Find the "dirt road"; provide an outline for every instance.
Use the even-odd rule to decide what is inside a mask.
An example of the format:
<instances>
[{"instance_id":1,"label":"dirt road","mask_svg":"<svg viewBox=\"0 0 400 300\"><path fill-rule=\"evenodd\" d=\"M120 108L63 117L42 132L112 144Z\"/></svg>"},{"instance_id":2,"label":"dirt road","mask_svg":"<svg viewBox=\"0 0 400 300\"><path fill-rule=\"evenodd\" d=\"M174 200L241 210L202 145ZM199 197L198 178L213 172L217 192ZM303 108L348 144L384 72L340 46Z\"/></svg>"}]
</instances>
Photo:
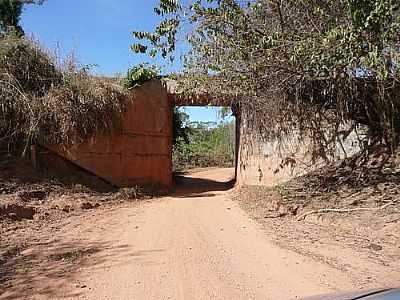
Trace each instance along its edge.
<instances>
[{"instance_id":1,"label":"dirt road","mask_svg":"<svg viewBox=\"0 0 400 300\"><path fill-rule=\"evenodd\" d=\"M31 280L36 280L36 287L28 294L36 299L53 298L90 299L230 299L293 299L332 291L357 289L347 274L322 263L275 245L255 222L250 219L229 196L230 192L227 182L233 171L217 169L192 174L192 177L181 180L181 187L173 196L149 201L133 207L118 208L101 214L92 213L85 226L72 222L66 225L58 238L64 244L56 249L76 249L65 253L89 254L71 276L57 271L56 262L53 267L47 268L53 270L52 276L39 276L32 273ZM41 248L31 249L30 254L35 251L42 254L52 250L44 242ZM3 298L15 299L17 295L10 292L3 294Z\"/></svg>"}]
</instances>

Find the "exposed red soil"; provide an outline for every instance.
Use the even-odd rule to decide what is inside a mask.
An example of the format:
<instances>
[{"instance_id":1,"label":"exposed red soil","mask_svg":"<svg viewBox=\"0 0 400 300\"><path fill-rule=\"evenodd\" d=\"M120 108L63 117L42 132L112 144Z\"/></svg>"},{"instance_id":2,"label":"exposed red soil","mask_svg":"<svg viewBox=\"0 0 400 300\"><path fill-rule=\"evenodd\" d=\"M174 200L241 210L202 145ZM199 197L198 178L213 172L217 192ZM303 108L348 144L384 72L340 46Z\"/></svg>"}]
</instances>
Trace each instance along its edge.
<instances>
[{"instance_id":1,"label":"exposed red soil","mask_svg":"<svg viewBox=\"0 0 400 300\"><path fill-rule=\"evenodd\" d=\"M355 215L340 226L322 221L315 222L307 216L306 222L297 222L292 212L284 218L266 219L264 214L273 212L267 203L279 203L279 194L269 194L261 200L254 195L233 201L232 197L237 195L230 182L233 169L211 169L189 174L178 180L179 188L171 196L137 202L117 200L103 194L74 193L63 197L54 195L54 200L48 200L40 204L40 200L32 200L44 212L37 215L47 217L17 222L3 221L1 229L2 271L0 285L0 299L194 299L293 299L322 293L366 288L398 285L400 277L399 267L396 259L397 249L387 246L398 242L397 236L389 236L389 230L376 233L376 240L369 236L363 220L367 217L379 217L379 213ZM58 209L46 216L46 203L58 203L79 203L69 212ZM100 207L84 210L80 203L100 203ZM398 226L394 220L386 226ZM241 196L250 195L251 189ZM251 219L256 217L261 224Z\"/></svg>"}]
</instances>

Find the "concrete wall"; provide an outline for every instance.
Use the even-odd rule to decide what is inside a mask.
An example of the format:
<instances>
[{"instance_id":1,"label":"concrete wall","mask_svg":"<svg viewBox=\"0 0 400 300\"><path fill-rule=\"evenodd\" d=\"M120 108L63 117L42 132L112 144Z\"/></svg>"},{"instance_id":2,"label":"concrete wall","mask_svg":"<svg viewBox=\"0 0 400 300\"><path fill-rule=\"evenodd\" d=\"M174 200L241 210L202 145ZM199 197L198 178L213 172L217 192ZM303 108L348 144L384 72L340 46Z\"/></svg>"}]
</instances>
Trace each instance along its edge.
<instances>
[{"instance_id":1,"label":"concrete wall","mask_svg":"<svg viewBox=\"0 0 400 300\"><path fill-rule=\"evenodd\" d=\"M95 136L79 144L63 147L58 145L46 146L51 150L84 169L117 186L123 187L141 184L157 183L167 187L172 186L172 161L171 157L172 143L172 114L171 105L166 90L160 81L155 80L147 83L141 87L133 90L130 95L131 101L123 117L123 130L107 136Z\"/></svg>"},{"instance_id":2,"label":"concrete wall","mask_svg":"<svg viewBox=\"0 0 400 300\"><path fill-rule=\"evenodd\" d=\"M254 141L246 143L242 141L239 145L238 161L237 168L237 183L239 186L244 185L252 185L273 186L288 180L296 176L296 171L289 168L282 169L278 168L282 160L279 154L278 154L280 150L276 143L266 143Z\"/></svg>"},{"instance_id":3,"label":"concrete wall","mask_svg":"<svg viewBox=\"0 0 400 300\"><path fill-rule=\"evenodd\" d=\"M303 146L297 141L295 136L285 138L285 146L275 141L270 141L266 142L260 139L256 131L252 130L243 117L240 123L240 139L238 147L237 180L237 185L251 185L274 186L321 167L325 165L325 161L311 162L310 156L307 152L306 146ZM347 155L350 156L358 152L360 148L355 133L352 133L343 145ZM338 143L336 157L337 160L344 158L344 153Z\"/></svg>"},{"instance_id":4,"label":"concrete wall","mask_svg":"<svg viewBox=\"0 0 400 300\"><path fill-rule=\"evenodd\" d=\"M157 183L170 188L173 184L172 173L172 108L178 98L168 90L160 81L153 80L132 91L130 96L132 101L123 117L123 130L107 136L95 136L79 144L66 147L55 145L46 147L85 170L117 186L123 187L139 184ZM284 148L276 141L265 142L260 139L256 130L252 129L237 109L237 164L236 177L238 185L256 185L273 186L291 179L307 172L319 165L307 166L307 154L304 148L288 145ZM292 157L297 160L296 168L291 168L290 159L285 167L281 168L282 159ZM203 102L190 102L194 99L179 98L180 105L202 105ZM357 150L357 146L349 144L346 147L350 154Z\"/></svg>"}]
</instances>

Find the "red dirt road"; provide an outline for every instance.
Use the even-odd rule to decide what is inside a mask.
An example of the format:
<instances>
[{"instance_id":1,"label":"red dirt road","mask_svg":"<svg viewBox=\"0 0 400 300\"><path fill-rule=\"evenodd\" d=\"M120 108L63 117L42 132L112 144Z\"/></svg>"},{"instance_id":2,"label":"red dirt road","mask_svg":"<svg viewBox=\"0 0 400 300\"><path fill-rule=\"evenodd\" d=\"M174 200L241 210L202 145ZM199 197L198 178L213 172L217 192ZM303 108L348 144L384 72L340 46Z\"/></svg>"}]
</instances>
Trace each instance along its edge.
<instances>
[{"instance_id":1,"label":"red dirt road","mask_svg":"<svg viewBox=\"0 0 400 300\"><path fill-rule=\"evenodd\" d=\"M56 279L39 281L37 289L29 292L33 299L61 298L74 299L136 299L140 300L183 299L195 300L200 299L296 299L306 296L334 291L358 289L347 274L323 263L279 247L272 242L258 224L251 220L238 204L230 199L230 192L226 183L232 175L233 169L215 169L192 174L192 178L182 180L180 189L172 196L149 201L134 207L119 208L100 214L94 214L85 225L72 223L65 227L59 239L70 245L76 246L82 244L96 246L97 251L92 253L74 274L65 278L62 274ZM7 298L7 292L2 296Z\"/></svg>"}]
</instances>

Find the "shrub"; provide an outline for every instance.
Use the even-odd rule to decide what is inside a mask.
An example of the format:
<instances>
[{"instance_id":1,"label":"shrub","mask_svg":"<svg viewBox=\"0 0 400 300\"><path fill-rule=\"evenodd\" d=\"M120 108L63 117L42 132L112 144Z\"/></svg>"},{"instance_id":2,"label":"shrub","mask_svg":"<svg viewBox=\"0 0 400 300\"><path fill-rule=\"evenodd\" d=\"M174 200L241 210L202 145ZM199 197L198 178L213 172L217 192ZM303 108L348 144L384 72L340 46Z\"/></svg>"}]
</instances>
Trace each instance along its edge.
<instances>
[{"instance_id":1,"label":"shrub","mask_svg":"<svg viewBox=\"0 0 400 300\"><path fill-rule=\"evenodd\" d=\"M125 88L131 89L139 86L146 82L155 78L158 76L159 70L156 66L151 66L144 64L140 64L128 70L126 78L124 79L122 83Z\"/></svg>"},{"instance_id":2,"label":"shrub","mask_svg":"<svg viewBox=\"0 0 400 300\"><path fill-rule=\"evenodd\" d=\"M2 80L18 82L18 87L22 92L37 95L43 95L49 90L51 86L60 84L62 80L62 73L56 68L52 58L40 48L38 44L29 40L12 36L6 36L0 40L0 69Z\"/></svg>"},{"instance_id":3,"label":"shrub","mask_svg":"<svg viewBox=\"0 0 400 300\"><path fill-rule=\"evenodd\" d=\"M44 142L53 143L70 143L83 138L91 136L95 134L105 134L110 133L121 128L121 117L126 105L126 98L123 90L113 86L103 80L91 76L85 71L68 74L68 83L50 89L48 93L41 99L41 103L44 109L43 112L40 136L44 138Z\"/></svg>"},{"instance_id":4,"label":"shrub","mask_svg":"<svg viewBox=\"0 0 400 300\"><path fill-rule=\"evenodd\" d=\"M6 146L10 150L22 147L26 148L30 143L39 141L47 143L71 143L94 134L110 132L120 126L120 118L126 104L125 95L123 89L103 79L94 77L89 74L86 68L78 68L76 64L70 63L64 71L57 67L53 59L35 43L28 39L5 36L0 39L0 148Z\"/></svg>"},{"instance_id":5,"label":"shrub","mask_svg":"<svg viewBox=\"0 0 400 300\"><path fill-rule=\"evenodd\" d=\"M203 167L233 167L235 163L235 122L222 123L214 127L207 123L200 122L189 124L188 137L188 141L186 141L180 136L176 141L173 151L173 163L175 171L179 171L192 168Z\"/></svg>"}]
</instances>

